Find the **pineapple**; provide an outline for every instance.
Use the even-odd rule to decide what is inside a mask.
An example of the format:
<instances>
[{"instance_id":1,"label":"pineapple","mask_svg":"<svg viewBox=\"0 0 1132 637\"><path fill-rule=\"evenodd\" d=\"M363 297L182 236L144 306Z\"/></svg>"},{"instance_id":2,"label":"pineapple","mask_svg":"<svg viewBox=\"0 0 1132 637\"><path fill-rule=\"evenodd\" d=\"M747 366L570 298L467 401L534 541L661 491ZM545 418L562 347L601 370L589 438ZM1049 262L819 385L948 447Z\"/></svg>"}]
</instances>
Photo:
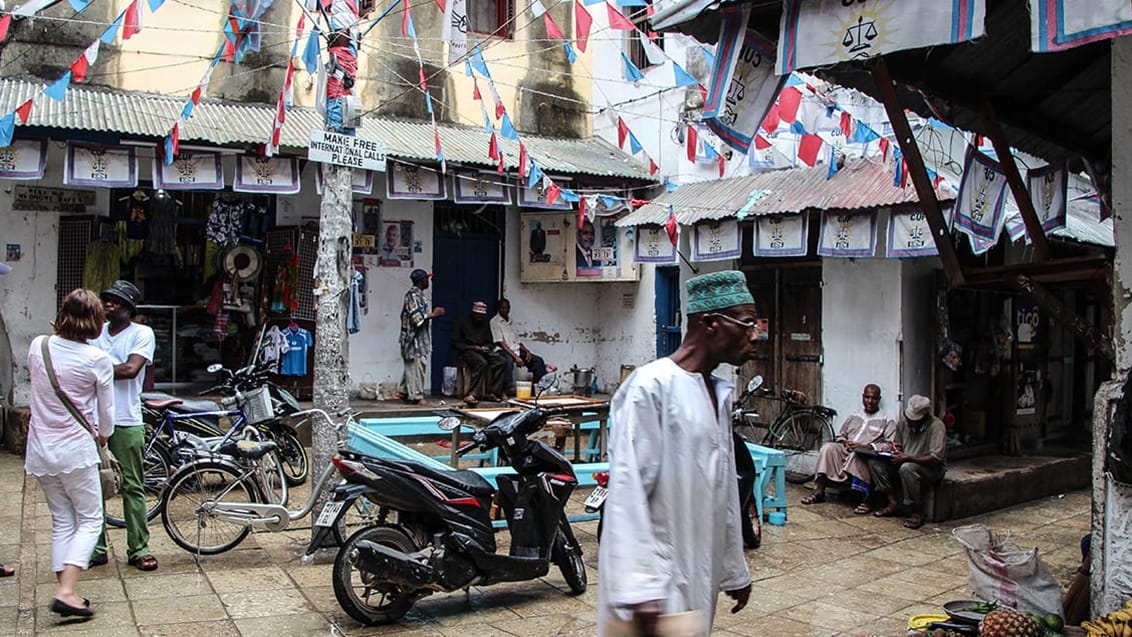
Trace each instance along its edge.
<instances>
[{"instance_id":1,"label":"pineapple","mask_svg":"<svg viewBox=\"0 0 1132 637\"><path fill-rule=\"evenodd\" d=\"M983 637L1042 637L1045 631L1040 623L1015 611L1009 610L996 610L987 614L983 619L979 627L979 634Z\"/></svg>"}]
</instances>

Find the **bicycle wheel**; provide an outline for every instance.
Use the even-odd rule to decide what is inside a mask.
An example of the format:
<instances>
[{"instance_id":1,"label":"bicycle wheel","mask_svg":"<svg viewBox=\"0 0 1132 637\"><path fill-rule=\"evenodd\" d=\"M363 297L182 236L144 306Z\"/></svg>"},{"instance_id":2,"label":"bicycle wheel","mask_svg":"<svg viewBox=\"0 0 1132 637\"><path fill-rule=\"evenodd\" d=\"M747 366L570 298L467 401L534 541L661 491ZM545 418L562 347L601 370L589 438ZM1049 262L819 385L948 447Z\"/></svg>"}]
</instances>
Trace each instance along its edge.
<instances>
[{"instance_id":1,"label":"bicycle wheel","mask_svg":"<svg viewBox=\"0 0 1132 637\"><path fill-rule=\"evenodd\" d=\"M171 464L163 446L157 440L145 450L143 457L143 488L145 493L146 509L146 522L154 519L159 512L164 489L172 474ZM123 528L127 525L124 518L122 494L120 493L104 501L105 518L107 525L117 528Z\"/></svg>"},{"instance_id":2,"label":"bicycle wheel","mask_svg":"<svg viewBox=\"0 0 1132 637\"><path fill-rule=\"evenodd\" d=\"M221 553L237 546L250 533L250 526L218 517L210 511L218 502L229 506L264 502L259 486L253 481L254 472L241 480L241 473L224 463L204 460L187 465L175 475L165 493L161 509L162 525L176 544L187 551L208 555Z\"/></svg>"},{"instance_id":3,"label":"bicycle wheel","mask_svg":"<svg viewBox=\"0 0 1132 637\"><path fill-rule=\"evenodd\" d=\"M816 453L823 443L832 439L832 429L827 418L820 413L812 410L799 410L788 417L783 426L783 435L780 446L787 453L785 475L788 482L803 483L813 478L816 465Z\"/></svg>"},{"instance_id":4,"label":"bicycle wheel","mask_svg":"<svg viewBox=\"0 0 1132 637\"><path fill-rule=\"evenodd\" d=\"M268 502L287 506L289 499L289 489L284 468L284 463L280 456L280 451L277 449L256 460L259 479L264 495L268 497Z\"/></svg>"},{"instance_id":5,"label":"bicycle wheel","mask_svg":"<svg viewBox=\"0 0 1132 637\"><path fill-rule=\"evenodd\" d=\"M309 477L309 457L306 449L294 434L289 431L281 431L272 436L279 446L278 451L285 479L289 487L303 485Z\"/></svg>"}]
</instances>

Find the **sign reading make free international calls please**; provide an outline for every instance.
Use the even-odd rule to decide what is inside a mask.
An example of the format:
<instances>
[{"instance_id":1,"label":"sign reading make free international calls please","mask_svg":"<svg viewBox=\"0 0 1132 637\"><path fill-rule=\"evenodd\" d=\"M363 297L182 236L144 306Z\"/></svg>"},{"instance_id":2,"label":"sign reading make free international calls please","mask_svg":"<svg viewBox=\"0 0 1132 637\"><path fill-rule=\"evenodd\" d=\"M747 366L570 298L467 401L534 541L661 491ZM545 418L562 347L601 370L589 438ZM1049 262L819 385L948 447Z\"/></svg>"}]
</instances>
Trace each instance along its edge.
<instances>
[{"instance_id":1,"label":"sign reading make free international calls please","mask_svg":"<svg viewBox=\"0 0 1132 637\"><path fill-rule=\"evenodd\" d=\"M360 169L382 172L386 171L386 144L353 136L315 129L311 131L308 152L308 160Z\"/></svg>"}]
</instances>

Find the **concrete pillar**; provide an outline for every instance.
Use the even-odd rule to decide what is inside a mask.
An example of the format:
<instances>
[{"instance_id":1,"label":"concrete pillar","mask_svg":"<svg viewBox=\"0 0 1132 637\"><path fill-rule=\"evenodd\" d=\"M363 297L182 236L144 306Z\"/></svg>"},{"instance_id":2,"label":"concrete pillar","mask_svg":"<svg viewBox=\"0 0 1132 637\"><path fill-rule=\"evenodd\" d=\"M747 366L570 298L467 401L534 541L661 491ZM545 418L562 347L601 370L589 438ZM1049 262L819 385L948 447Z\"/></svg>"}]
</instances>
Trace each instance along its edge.
<instances>
[{"instance_id":1,"label":"concrete pillar","mask_svg":"<svg viewBox=\"0 0 1132 637\"><path fill-rule=\"evenodd\" d=\"M1098 391L1094 412L1092 609L1095 616L1115 610L1132 595L1132 488L1120 485L1105 476L1103 469L1112 402L1127 399L1123 394L1123 382L1132 366L1132 350L1128 347L1132 336L1132 177L1132 122L1125 115L1132 112L1132 37L1125 36L1112 40L1112 159L1115 250L1114 275L1114 343L1118 381L1107 383Z\"/></svg>"}]
</instances>

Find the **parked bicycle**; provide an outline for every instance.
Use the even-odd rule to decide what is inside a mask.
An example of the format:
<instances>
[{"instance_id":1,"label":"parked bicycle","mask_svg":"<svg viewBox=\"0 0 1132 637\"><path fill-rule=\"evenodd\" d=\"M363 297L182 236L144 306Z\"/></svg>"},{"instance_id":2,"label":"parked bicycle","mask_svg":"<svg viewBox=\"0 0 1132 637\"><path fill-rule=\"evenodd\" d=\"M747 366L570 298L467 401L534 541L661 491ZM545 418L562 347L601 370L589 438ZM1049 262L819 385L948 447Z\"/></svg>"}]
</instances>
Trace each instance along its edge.
<instances>
[{"instance_id":1,"label":"parked bicycle","mask_svg":"<svg viewBox=\"0 0 1132 637\"><path fill-rule=\"evenodd\" d=\"M742 410L743 421L754 430L755 434L749 439L758 440L760 445L783 450L787 455L786 477L788 481L800 483L813 477L813 460L807 457L807 452L816 451L826 442L834 439L834 433L831 422L837 411L822 405L808 405L806 395L801 391L786 389L776 392L771 388L761 388L756 395L765 399L783 403L777 415L768 425L755 410Z\"/></svg>"},{"instance_id":2,"label":"parked bicycle","mask_svg":"<svg viewBox=\"0 0 1132 637\"><path fill-rule=\"evenodd\" d=\"M323 468L312 487L310 497L299 509L291 510L274 496L268 483L273 471L262 464L278 446L275 441L265 440L258 442L243 441L219 449L217 453L202 457L180 468L170 480L160 507L163 526L173 541L184 550L203 555L219 554L238 546L253 529L275 532L285 530L293 522L310 515L321 493L328 487L336 470L332 461ZM333 526L334 538L339 545L346 538L351 526L369 524L367 511L376 509L364 501L355 504L356 496L329 501L315 522L316 526ZM345 436L340 435L355 423L353 414L347 410L341 423L334 425L339 434L339 453L354 456L347 451ZM333 423L324 410L312 409L293 413L292 418L320 415ZM319 547L314 545L308 553Z\"/></svg>"}]
</instances>

